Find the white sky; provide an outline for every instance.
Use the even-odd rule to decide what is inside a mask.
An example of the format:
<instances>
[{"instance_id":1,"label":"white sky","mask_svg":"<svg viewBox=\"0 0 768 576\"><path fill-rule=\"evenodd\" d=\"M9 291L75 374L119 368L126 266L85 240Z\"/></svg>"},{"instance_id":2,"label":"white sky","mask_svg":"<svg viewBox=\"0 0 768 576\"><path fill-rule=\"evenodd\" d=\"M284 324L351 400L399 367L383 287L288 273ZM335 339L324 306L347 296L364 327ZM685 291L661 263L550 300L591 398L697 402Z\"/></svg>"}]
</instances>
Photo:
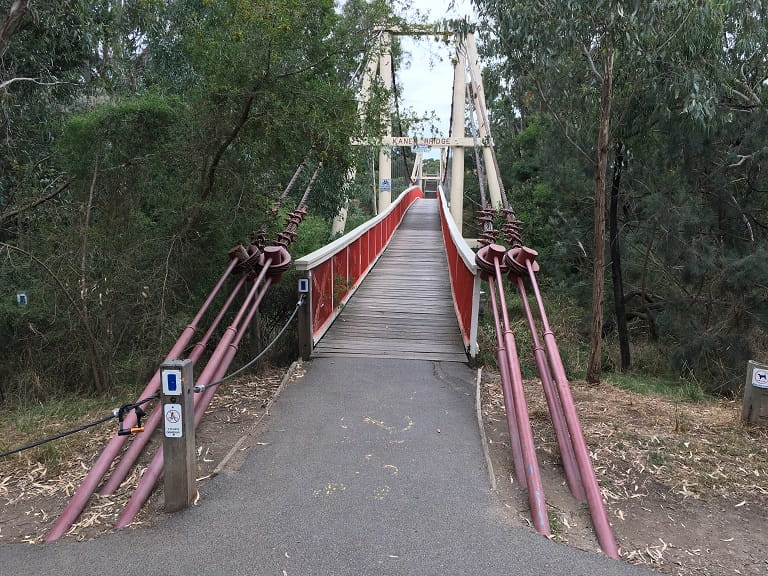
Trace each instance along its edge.
<instances>
[{"instance_id":1,"label":"white sky","mask_svg":"<svg viewBox=\"0 0 768 576\"><path fill-rule=\"evenodd\" d=\"M405 57L403 65L396 72L402 90L400 96L401 111L408 107L420 116L434 112L438 118L437 131L440 136L448 136L452 97L453 69L450 60L449 48L442 43L426 37L419 40L408 37L401 38L403 50L410 55ZM450 0L413 0L413 8L429 17L430 23L449 18L460 18L474 14L470 0L454 0L453 9L449 11Z\"/></svg>"}]
</instances>

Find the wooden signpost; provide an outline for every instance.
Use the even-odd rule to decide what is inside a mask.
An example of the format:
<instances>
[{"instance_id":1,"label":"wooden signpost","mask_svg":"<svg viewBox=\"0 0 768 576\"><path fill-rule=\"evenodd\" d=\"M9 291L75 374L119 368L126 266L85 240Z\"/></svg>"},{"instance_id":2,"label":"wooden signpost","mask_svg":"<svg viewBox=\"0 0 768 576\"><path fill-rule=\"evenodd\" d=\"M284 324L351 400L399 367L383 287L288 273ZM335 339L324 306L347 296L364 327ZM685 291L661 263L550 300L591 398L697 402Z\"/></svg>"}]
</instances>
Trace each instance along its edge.
<instances>
[{"instance_id":1,"label":"wooden signpost","mask_svg":"<svg viewBox=\"0 0 768 576\"><path fill-rule=\"evenodd\" d=\"M759 363L752 360L748 362L746 379L743 402L742 416L742 420L750 424L763 425L768 426L768 365Z\"/></svg>"}]
</instances>

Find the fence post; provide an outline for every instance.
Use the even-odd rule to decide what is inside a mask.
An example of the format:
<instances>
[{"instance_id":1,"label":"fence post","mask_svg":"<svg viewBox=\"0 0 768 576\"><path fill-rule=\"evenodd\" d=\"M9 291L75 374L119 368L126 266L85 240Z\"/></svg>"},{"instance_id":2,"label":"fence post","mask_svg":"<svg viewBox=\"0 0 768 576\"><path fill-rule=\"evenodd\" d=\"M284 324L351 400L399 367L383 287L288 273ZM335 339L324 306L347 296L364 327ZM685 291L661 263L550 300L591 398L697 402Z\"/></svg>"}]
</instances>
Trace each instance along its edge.
<instances>
[{"instance_id":1,"label":"fence post","mask_svg":"<svg viewBox=\"0 0 768 576\"><path fill-rule=\"evenodd\" d=\"M759 363L750 359L748 363L746 380L743 399L742 420L751 424L764 425L768 425L768 365Z\"/></svg>"},{"instance_id":2,"label":"fence post","mask_svg":"<svg viewBox=\"0 0 768 576\"><path fill-rule=\"evenodd\" d=\"M164 459L164 495L166 512L175 512L186 508L192 504L196 496L196 474L193 377L193 364L190 359L165 361L161 366L163 423L164 431L163 445Z\"/></svg>"},{"instance_id":3,"label":"fence post","mask_svg":"<svg viewBox=\"0 0 768 576\"><path fill-rule=\"evenodd\" d=\"M298 313L299 347L299 351L302 359L306 361L310 359L313 348L313 332L312 309L312 292L311 288L312 282L312 270L305 271L305 277L299 279L299 294L304 296L304 301Z\"/></svg>"}]
</instances>

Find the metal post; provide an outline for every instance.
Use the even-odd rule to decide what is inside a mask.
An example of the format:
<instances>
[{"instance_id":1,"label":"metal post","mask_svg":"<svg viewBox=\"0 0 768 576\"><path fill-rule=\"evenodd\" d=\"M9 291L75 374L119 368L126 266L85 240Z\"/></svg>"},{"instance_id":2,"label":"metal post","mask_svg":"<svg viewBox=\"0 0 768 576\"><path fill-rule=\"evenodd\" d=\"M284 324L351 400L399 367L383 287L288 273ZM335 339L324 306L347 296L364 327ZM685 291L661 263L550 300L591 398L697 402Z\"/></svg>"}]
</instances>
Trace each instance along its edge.
<instances>
[{"instance_id":1,"label":"metal post","mask_svg":"<svg viewBox=\"0 0 768 576\"><path fill-rule=\"evenodd\" d=\"M311 288L312 274L311 270L306 272L304 278L299 279L299 293L304 295L304 301L298 313L299 347L299 351L302 359L308 361L311 357L313 348L312 309L312 293Z\"/></svg>"},{"instance_id":2,"label":"metal post","mask_svg":"<svg viewBox=\"0 0 768 576\"><path fill-rule=\"evenodd\" d=\"M174 512L184 509L192 504L196 496L196 474L193 375L193 364L190 359L166 361L161 367L162 402L164 430L163 447L165 467L164 476L165 512Z\"/></svg>"}]
</instances>

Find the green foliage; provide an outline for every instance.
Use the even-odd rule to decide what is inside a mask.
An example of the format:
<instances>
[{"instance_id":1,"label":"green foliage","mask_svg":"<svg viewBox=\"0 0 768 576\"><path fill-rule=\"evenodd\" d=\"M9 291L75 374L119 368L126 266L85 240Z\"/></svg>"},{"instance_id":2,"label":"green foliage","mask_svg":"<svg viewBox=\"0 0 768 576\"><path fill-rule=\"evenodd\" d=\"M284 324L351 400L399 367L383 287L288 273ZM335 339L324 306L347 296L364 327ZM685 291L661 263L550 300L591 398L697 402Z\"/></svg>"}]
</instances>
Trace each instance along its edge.
<instances>
[{"instance_id":1,"label":"green foliage","mask_svg":"<svg viewBox=\"0 0 768 576\"><path fill-rule=\"evenodd\" d=\"M611 373L606 378L608 382L624 390L645 394L661 395L684 401L695 402L704 402L714 397L707 395L699 385L688 380L668 378L662 378L632 373L626 374Z\"/></svg>"},{"instance_id":2,"label":"green foliage","mask_svg":"<svg viewBox=\"0 0 768 576\"><path fill-rule=\"evenodd\" d=\"M590 295L586 292L592 241L592 165L601 72L608 47L613 49L615 68L610 136L622 145L625 159L620 183L619 227L626 311L635 371L724 393L738 391L745 360L765 354L768 331L765 283L755 279L766 277L766 151L765 62L758 57L768 49L766 6L745 2L655 2L638 8L637 2L541 2L477 0L483 28L495 32L483 47L493 65L484 75L502 173L511 204L525 224L525 243L538 251L547 299L554 289L576 307L566 330L577 342L565 342L566 358L581 358ZM613 371L619 367L613 308L606 308L604 368Z\"/></svg>"},{"instance_id":3,"label":"green foliage","mask_svg":"<svg viewBox=\"0 0 768 576\"><path fill-rule=\"evenodd\" d=\"M127 164L142 161L145 156L159 152L158 148L166 143L173 128L178 125L189 111L178 98L147 94L110 105L106 105L71 116L67 119L61 136L57 141L57 147L60 151L61 167L70 174L82 178L87 178L97 158L102 165L118 169Z\"/></svg>"},{"instance_id":4,"label":"green foliage","mask_svg":"<svg viewBox=\"0 0 768 576\"><path fill-rule=\"evenodd\" d=\"M23 74L43 83L17 81L0 94L0 122L3 126L0 161L0 282L5 290L0 305L0 401L53 397L63 392L105 391L145 381L190 319L222 271L232 247L246 242L264 227L270 241L285 223L271 215L273 206L299 163L309 156L307 168L281 209L283 215L295 207L319 161L324 167L309 199L310 216L302 227L293 254L307 252L328 241L328 224L342 202L344 177L356 157L348 138L361 129L350 79L363 60L373 25L391 12L386 2L360 3L340 15L331 0L281 1L204 0L192 2L36 2L34 19L26 19L0 64L0 81ZM263 317L265 339L282 324L295 303L295 282L289 276L270 293ZM22 310L12 302L17 289L27 290L31 304Z\"/></svg>"}]
</instances>

